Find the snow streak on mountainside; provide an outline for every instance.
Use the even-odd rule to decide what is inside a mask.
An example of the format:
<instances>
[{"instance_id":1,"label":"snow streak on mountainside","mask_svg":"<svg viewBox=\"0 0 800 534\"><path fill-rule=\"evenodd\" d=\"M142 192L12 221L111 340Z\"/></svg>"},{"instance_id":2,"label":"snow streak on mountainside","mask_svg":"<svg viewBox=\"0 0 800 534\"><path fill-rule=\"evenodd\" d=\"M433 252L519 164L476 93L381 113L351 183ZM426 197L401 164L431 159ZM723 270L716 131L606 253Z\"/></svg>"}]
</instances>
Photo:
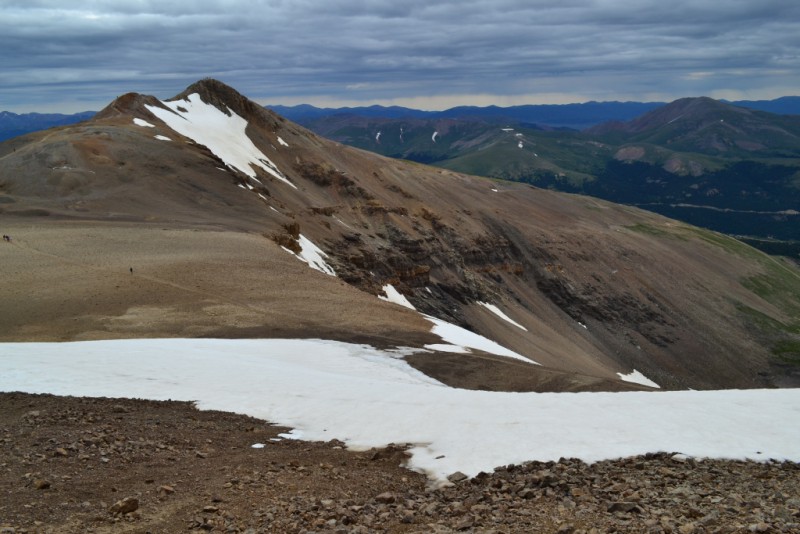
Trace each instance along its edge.
<instances>
[{"instance_id":1,"label":"snow streak on mountainside","mask_svg":"<svg viewBox=\"0 0 800 534\"><path fill-rule=\"evenodd\" d=\"M520 324L515 321L509 317L501 310L495 305L483 302L478 302L478 304L486 308L499 317L505 321L521 329L522 330L527 331L527 328Z\"/></svg>"},{"instance_id":2,"label":"snow streak on mountainside","mask_svg":"<svg viewBox=\"0 0 800 534\"><path fill-rule=\"evenodd\" d=\"M300 234L298 240L301 250L297 257L308 264L312 268L329 275L336 276L335 270L323 259L328 255L306 237Z\"/></svg>"},{"instance_id":3,"label":"snow streak on mountainside","mask_svg":"<svg viewBox=\"0 0 800 534\"><path fill-rule=\"evenodd\" d=\"M641 373L634 369L630 374L617 373L622 380L643 385L650 387L657 388L661 388L656 383L646 377Z\"/></svg>"},{"instance_id":4,"label":"snow streak on mountainside","mask_svg":"<svg viewBox=\"0 0 800 534\"><path fill-rule=\"evenodd\" d=\"M388 285L384 285L382 289L386 296L379 295L378 297L383 300L394 303L399 305L410 309L415 310L415 307L409 302L407 298L397 291L391 284L386 284Z\"/></svg>"},{"instance_id":5,"label":"snow streak on mountainside","mask_svg":"<svg viewBox=\"0 0 800 534\"><path fill-rule=\"evenodd\" d=\"M228 109L229 114L224 113L215 107L202 101L198 94L190 94L186 100L161 102L171 111L156 106L146 105L147 109L163 121L171 128L177 132L208 148L229 166L257 180L256 175L251 166L256 165L286 184L295 187L266 155L254 145L246 133L248 121Z\"/></svg>"},{"instance_id":6,"label":"snow streak on mountainside","mask_svg":"<svg viewBox=\"0 0 800 534\"><path fill-rule=\"evenodd\" d=\"M453 353L468 354L473 349L538 365L538 363L512 351L489 339L476 333L434 317L422 314L432 325L431 332L442 338L446 343L425 345L427 349ZM397 291L391 284L387 284L382 289L386 296L379 295L378 298L416 311L415 307L409 302L407 298ZM481 304L489 308L494 308L493 313L499 313L506 320L511 320L506 317L494 306ZM522 326L511 321L516 326L525 330Z\"/></svg>"},{"instance_id":7,"label":"snow streak on mountainside","mask_svg":"<svg viewBox=\"0 0 800 534\"><path fill-rule=\"evenodd\" d=\"M489 353L516 359L528 363L538 365L538 363L502 346L494 341L458 326L430 316L425 317L434 324L432 332L451 344L449 345L436 344L434 345L426 345L426 348L446 352L469 353L471 348Z\"/></svg>"}]
</instances>

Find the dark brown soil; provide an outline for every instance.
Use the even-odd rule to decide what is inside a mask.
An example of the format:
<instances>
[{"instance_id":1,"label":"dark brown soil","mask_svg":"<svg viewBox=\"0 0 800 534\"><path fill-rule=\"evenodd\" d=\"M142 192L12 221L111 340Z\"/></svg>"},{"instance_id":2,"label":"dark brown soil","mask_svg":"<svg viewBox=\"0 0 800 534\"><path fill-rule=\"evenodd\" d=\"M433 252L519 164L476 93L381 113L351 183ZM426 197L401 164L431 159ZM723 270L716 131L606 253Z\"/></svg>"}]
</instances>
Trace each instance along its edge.
<instances>
[{"instance_id":1,"label":"dark brown soil","mask_svg":"<svg viewBox=\"0 0 800 534\"><path fill-rule=\"evenodd\" d=\"M96 399L0 392L0 533L139 533L218 532L241 533L292 532L454 532L667 533L799 532L800 524L800 465L792 463L762 463L727 461L697 461L666 453L587 465L577 460L506 466L468 480L456 474L452 486L434 490L423 476L400 467L405 457L401 447L359 452L346 451L339 442L316 443L278 439L285 429L248 417L224 412L198 411L190 403L116 399Z\"/></svg>"}]
</instances>

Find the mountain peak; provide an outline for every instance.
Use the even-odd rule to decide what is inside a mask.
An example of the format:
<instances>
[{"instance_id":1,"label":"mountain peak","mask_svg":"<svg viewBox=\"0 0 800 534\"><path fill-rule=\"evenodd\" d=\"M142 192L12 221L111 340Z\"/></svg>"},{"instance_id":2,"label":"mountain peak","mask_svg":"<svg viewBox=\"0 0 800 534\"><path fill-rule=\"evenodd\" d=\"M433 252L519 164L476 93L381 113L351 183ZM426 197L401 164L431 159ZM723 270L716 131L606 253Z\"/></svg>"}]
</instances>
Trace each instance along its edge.
<instances>
[{"instance_id":1,"label":"mountain peak","mask_svg":"<svg viewBox=\"0 0 800 534\"><path fill-rule=\"evenodd\" d=\"M249 122L255 120L274 125L279 119L278 115L257 104L223 82L212 78L205 78L190 85L182 92L166 101L188 100L190 95L197 94L202 101L217 108L223 113L230 116L231 111L244 118ZM122 116L132 116L151 115L145 106L165 107L157 97L131 92L118 97L110 104L96 115L96 119L104 119Z\"/></svg>"},{"instance_id":2,"label":"mountain peak","mask_svg":"<svg viewBox=\"0 0 800 534\"><path fill-rule=\"evenodd\" d=\"M602 134L617 131L622 131L628 133L642 133L675 123L680 119L690 119L702 121L712 118L711 115L727 114L734 113L744 115L750 115L752 111L715 100L709 97L703 96L699 97L688 97L679 99L644 114L630 121L622 123L618 122L602 124L589 130L590 133Z\"/></svg>"},{"instance_id":3,"label":"mountain peak","mask_svg":"<svg viewBox=\"0 0 800 534\"><path fill-rule=\"evenodd\" d=\"M130 92L118 97L107 106L95 115L94 119L99 120L132 115L144 108L145 105L159 105L158 99L153 96L138 94L140 93Z\"/></svg>"},{"instance_id":4,"label":"mountain peak","mask_svg":"<svg viewBox=\"0 0 800 534\"><path fill-rule=\"evenodd\" d=\"M204 102L214 106L224 113L229 115L231 111L249 120L254 117L273 122L277 119L277 115L249 99L230 86L218 80L211 78L205 78L190 85L182 92L174 97L170 101L186 99L193 94L198 94Z\"/></svg>"}]
</instances>

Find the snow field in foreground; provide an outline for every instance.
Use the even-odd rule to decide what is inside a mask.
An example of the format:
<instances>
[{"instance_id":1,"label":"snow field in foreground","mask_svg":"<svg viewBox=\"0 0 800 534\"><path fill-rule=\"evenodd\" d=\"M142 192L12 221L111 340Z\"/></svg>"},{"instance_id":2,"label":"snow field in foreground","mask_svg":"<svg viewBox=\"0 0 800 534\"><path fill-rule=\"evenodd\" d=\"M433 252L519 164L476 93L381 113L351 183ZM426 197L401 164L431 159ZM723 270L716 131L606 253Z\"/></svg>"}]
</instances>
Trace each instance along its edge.
<instances>
[{"instance_id":1,"label":"snow field in foreground","mask_svg":"<svg viewBox=\"0 0 800 534\"><path fill-rule=\"evenodd\" d=\"M292 437L313 440L341 439L353 448L412 443L410 466L440 481L459 470L471 476L509 463L575 457L589 462L657 451L677 452L698 457L800 460L800 390L774 390L540 394L483 392L449 388L409 367L400 357L403 351L382 351L366 346L319 340L259 340L153 339L52 343L9 343L0 345L0 390L67 395L196 400L200 409L215 409L243 413L293 428Z\"/></svg>"}]
</instances>

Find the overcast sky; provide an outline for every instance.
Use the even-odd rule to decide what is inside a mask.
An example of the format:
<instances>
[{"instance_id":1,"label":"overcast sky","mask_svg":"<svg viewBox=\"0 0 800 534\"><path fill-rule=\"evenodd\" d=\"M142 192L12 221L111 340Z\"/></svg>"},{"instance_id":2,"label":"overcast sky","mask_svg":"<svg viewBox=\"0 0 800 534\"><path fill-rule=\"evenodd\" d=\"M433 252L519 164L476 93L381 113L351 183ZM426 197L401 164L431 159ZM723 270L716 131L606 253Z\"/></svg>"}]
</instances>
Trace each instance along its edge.
<instances>
[{"instance_id":1,"label":"overcast sky","mask_svg":"<svg viewBox=\"0 0 800 534\"><path fill-rule=\"evenodd\" d=\"M133 91L168 99L202 77L215 77L262 104L311 104L322 106L393 104L428 109L443 109L457 105L502 105L620 100L670 101L680 97L701 95L730 99L764 99L800 94L800 1L796 0L398 0L0 0L0 111L71 112L100 109L120 94Z\"/></svg>"}]
</instances>

